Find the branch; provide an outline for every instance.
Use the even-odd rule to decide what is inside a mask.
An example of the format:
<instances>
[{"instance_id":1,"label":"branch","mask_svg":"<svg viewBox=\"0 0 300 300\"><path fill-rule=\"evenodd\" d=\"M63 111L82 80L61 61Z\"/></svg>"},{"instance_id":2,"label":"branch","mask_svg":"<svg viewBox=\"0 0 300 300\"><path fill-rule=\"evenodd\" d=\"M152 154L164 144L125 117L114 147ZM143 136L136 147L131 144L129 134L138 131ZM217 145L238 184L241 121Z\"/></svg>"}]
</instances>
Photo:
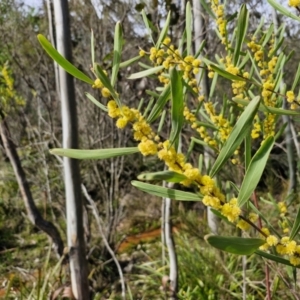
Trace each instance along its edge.
<instances>
[{"instance_id":1,"label":"branch","mask_svg":"<svg viewBox=\"0 0 300 300\"><path fill-rule=\"evenodd\" d=\"M0 110L0 124L0 134L4 147L6 153L13 168L21 193L27 212L29 218L33 225L34 225L44 232L52 238L57 254L61 257L63 254L64 245L59 232L55 226L51 222L44 220L34 202L28 182L15 146L11 139L9 129L3 114Z\"/></svg>"}]
</instances>

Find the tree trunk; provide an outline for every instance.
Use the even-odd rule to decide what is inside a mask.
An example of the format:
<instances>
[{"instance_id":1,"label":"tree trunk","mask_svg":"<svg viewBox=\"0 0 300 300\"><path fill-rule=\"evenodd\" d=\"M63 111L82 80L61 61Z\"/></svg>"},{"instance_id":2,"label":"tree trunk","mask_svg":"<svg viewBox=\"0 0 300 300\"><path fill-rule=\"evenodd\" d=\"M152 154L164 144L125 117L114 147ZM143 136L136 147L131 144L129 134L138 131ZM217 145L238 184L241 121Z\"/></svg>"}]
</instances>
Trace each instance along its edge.
<instances>
[{"instance_id":1,"label":"tree trunk","mask_svg":"<svg viewBox=\"0 0 300 300\"><path fill-rule=\"evenodd\" d=\"M87 275L87 265L85 249L83 222L83 211L81 193L81 181L78 161L76 160L64 157L64 176L66 200L67 228L67 236L69 251L70 267L72 288L73 294L76 299L89 299L89 289ZM73 78L60 67L59 70L60 95L61 99L62 124L63 134L63 148L78 148L77 115L75 97L75 91ZM56 38L57 49L67 60L71 61L71 48L68 0L53 0L55 18Z\"/></svg>"},{"instance_id":2,"label":"tree trunk","mask_svg":"<svg viewBox=\"0 0 300 300\"><path fill-rule=\"evenodd\" d=\"M21 193L27 212L27 214L31 222L41 230L51 237L55 246L57 252L59 256L63 256L63 251L64 245L58 230L51 222L44 220L36 206L32 196L30 188L27 180L26 175L22 167L20 159L17 152L14 144L11 139L9 129L4 116L0 110L0 134L6 154L8 157L13 168Z\"/></svg>"}]
</instances>

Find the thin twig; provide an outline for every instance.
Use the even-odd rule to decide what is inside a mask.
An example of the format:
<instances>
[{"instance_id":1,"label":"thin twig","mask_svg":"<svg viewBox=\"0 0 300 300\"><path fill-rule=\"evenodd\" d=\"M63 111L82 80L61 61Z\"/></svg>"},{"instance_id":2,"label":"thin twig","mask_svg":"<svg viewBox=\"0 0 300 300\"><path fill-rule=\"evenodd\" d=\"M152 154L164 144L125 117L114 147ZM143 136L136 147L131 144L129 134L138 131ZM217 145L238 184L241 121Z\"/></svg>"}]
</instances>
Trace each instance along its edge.
<instances>
[{"instance_id":1,"label":"thin twig","mask_svg":"<svg viewBox=\"0 0 300 300\"><path fill-rule=\"evenodd\" d=\"M110 246L106 237L103 231L100 218L99 213L94 201L93 200L88 193L86 188L82 183L81 186L84 195L91 206L92 210L98 226L100 234L103 240L105 246L112 257L117 267L119 274L121 283L122 293L122 298L125 300L126 298L126 293L125 282L122 269L114 252Z\"/></svg>"}]
</instances>

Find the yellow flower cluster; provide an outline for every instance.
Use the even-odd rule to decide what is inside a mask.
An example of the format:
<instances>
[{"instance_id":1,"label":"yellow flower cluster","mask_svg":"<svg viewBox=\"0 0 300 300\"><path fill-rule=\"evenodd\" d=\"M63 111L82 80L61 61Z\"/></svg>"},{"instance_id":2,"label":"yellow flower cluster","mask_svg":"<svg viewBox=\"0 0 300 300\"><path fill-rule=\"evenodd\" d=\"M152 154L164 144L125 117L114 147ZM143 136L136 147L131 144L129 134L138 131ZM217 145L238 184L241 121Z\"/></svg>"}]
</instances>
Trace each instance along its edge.
<instances>
[{"instance_id":1,"label":"yellow flower cluster","mask_svg":"<svg viewBox=\"0 0 300 300\"><path fill-rule=\"evenodd\" d=\"M259 115L256 115L254 121L253 130L252 128L251 135L252 139L256 139L259 138L260 134L260 133L262 130L259 117L257 116Z\"/></svg>"},{"instance_id":2,"label":"yellow flower cluster","mask_svg":"<svg viewBox=\"0 0 300 300\"><path fill-rule=\"evenodd\" d=\"M224 215L232 223L236 221L241 213L241 209L237 206L237 198L232 198L230 201L222 206L221 211L222 215Z\"/></svg>"},{"instance_id":3,"label":"yellow flower cluster","mask_svg":"<svg viewBox=\"0 0 300 300\"><path fill-rule=\"evenodd\" d=\"M277 63L278 57L273 55L274 47L274 39L271 40L270 43L268 55L265 56L262 45L256 43L256 39L254 36L251 41L247 45L250 49L254 56L255 61L260 69L260 74L262 78L262 91L261 93L263 101L266 106L275 107L276 102L273 91L274 91L275 83L274 75L273 74ZM265 113L265 117L262 128L257 119L256 124L252 132L252 138L258 138L261 129L263 128L264 138L266 138L269 136L274 136L275 132L275 115L268 113Z\"/></svg>"},{"instance_id":4,"label":"yellow flower cluster","mask_svg":"<svg viewBox=\"0 0 300 300\"><path fill-rule=\"evenodd\" d=\"M11 97L13 97L14 93L13 92L14 81L11 75L10 74L8 69L6 65L5 65L2 70L1 72L3 77L3 83L5 83L7 90L7 95Z\"/></svg>"},{"instance_id":5,"label":"yellow flower cluster","mask_svg":"<svg viewBox=\"0 0 300 300\"><path fill-rule=\"evenodd\" d=\"M104 86L100 79L98 78L94 81L94 85L93 83L92 88L99 89L101 89L101 93L104 98L109 98L111 95L110 91L105 87ZM106 75L107 75L106 71L104 71Z\"/></svg>"},{"instance_id":6,"label":"yellow flower cluster","mask_svg":"<svg viewBox=\"0 0 300 300\"><path fill-rule=\"evenodd\" d=\"M169 170L171 170L184 175L188 178L180 183L184 185L187 186L194 182L198 184L201 182L202 177L200 173L198 168L193 168L191 164L185 162L185 156L181 153L177 153L174 147L170 145L170 141L166 140L165 142L159 144L159 148L161 148L162 149L158 151L158 158L164 161L167 166L168 166Z\"/></svg>"},{"instance_id":7,"label":"yellow flower cluster","mask_svg":"<svg viewBox=\"0 0 300 300\"><path fill-rule=\"evenodd\" d=\"M202 178L202 182L204 182L208 185L202 186L200 188L201 193L206 196L204 196L202 201L204 205L209 206L221 212L222 215L226 217L229 221L233 223L236 222L239 217L241 213L241 209L237 206L237 200L236 198L232 198L229 202L225 203L225 197L215 185L214 181L208 176L203 176Z\"/></svg>"},{"instance_id":8,"label":"yellow flower cluster","mask_svg":"<svg viewBox=\"0 0 300 300\"><path fill-rule=\"evenodd\" d=\"M243 94L245 90L246 85L246 81L234 81L233 79L232 86L232 90L234 95L239 98L242 99L244 98L244 94ZM249 73L247 72L243 72L242 77L247 78L249 78Z\"/></svg>"},{"instance_id":9,"label":"yellow flower cluster","mask_svg":"<svg viewBox=\"0 0 300 300\"><path fill-rule=\"evenodd\" d=\"M158 147L163 149L158 151L158 155L159 159L163 160L170 170L171 170L184 175L188 178L180 183L187 186L188 186L192 183L196 183L200 187L200 191L203 196L203 204L214 208L218 210L231 222L235 222L238 218L241 212L240 208L237 205L237 199L235 198L231 199L228 203L225 203L225 197L220 190L216 185L214 180L210 176L206 175L202 176L200 173L198 168L193 168L191 164L185 162L185 156L181 153L177 153L174 147L170 145L170 143L168 140L164 142L159 144Z\"/></svg>"},{"instance_id":10,"label":"yellow flower cluster","mask_svg":"<svg viewBox=\"0 0 300 300\"><path fill-rule=\"evenodd\" d=\"M265 251L269 249L269 247L271 247L275 246L276 252L281 255L287 255L291 264L295 266L300 265L300 245L296 245L298 244L293 240L286 236L281 238L280 240L275 236L270 234L269 230L266 228L262 228L261 231L265 234L266 238L266 243L260 247L260 250L264 250Z\"/></svg>"},{"instance_id":11,"label":"yellow flower cluster","mask_svg":"<svg viewBox=\"0 0 300 300\"><path fill-rule=\"evenodd\" d=\"M156 141L160 139L155 134L150 126L146 121L139 111L135 109L131 109L126 106L122 106L122 108L119 108L114 100L110 100L107 105L108 111L108 115L112 118L117 118L116 126L121 129L125 127L129 123L133 123L134 139L141 142L138 145L139 150L144 156L153 155L157 154L158 148Z\"/></svg>"},{"instance_id":12,"label":"yellow flower cluster","mask_svg":"<svg viewBox=\"0 0 300 300\"><path fill-rule=\"evenodd\" d=\"M214 76L214 72L210 66L206 67L208 68L208 77L212 79Z\"/></svg>"},{"instance_id":13,"label":"yellow flower cluster","mask_svg":"<svg viewBox=\"0 0 300 300\"><path fill-rule=\"evenodd\" d=\"M291 103L290 104L291 109L294 110L298 108L299 108L300 104L300 100L298 97L297 100L293 91L287 91L286 94L287 102Z\"/></svg>"},{"instance_id":14,"label":"yellow flower cluster","mask_svg":"<svg viewBox=\"0 0 300 300\"><path fill-rule=\"evenodd\" d=\"M283 237L282 239L281 237L280 243L277 244L276 249L277 253L283 255L292 255L295 253L297 246L296 242L292 240L292 242L289 237Z\"/></svg>"},{"instance_id":15,"label":"yellow flower cluster","mask_svg":"<svg viewBox=\"0 0 300 300\"><path fill-rule=\"evenodd\" d=\"M138 110L131 109L126 106L119 108L114 100L108 101L108 114L113 118L118 118L116 125L120 128L124 128L129 122L133 123L134 138L139 141L141 141L138 146L139 150L144 156L151 155L157 155L159 159L163 160L170 170L185 175L187 179L183 180L181 184L188 186L193 183L198 184L200 191L204 197L203 202L205 205L209 205L218 210L231 222L235 222L238 218L241 212L240 208L237 205L237 198L232 199L227 203L225 203L225 197L217 186L212 178L206 175L202 176L198 168L193 168L193 166L185 161L185 156L181 153L177 153L173 145L171 145L169 139L164 142L159 142L159 138L155 135L150 126L143 117Z\"/></svg>"},{"instance_id":16,"label":"yellow flower cluster","mask_svg":"<svg viewBox=\"0 0 300 300\"><path fill-rule=\"evenodd\" d=\"M284 234L288 234L290 232L288 220L287 222L286 217L283 222L281 224L282 229ZM281 217L284 217L285 215L282 216L281 214Z\"/></svg>"},{"instance_id":17,"label":"yellow flower cluster","mask_svg":"<svg viewBox=\"0 0 300 300\"><path fill-rule=\"evenodd\" d=\"M10 112L14 110L19 106L23 106L25 105L25 101L22 97L18 95L17 91L14 88L14 80L10 70L7 64L5 64L1 70L1 73L2 77L0 77L0 89L1 99L0 104L1 108L5 114Z\"/></svg>"},{"instance_id":18,"label":"yellow flower cluster","mask_svg":"<svg viewBox=\"0 0 300 300\"><path fill-rule=\"evenodd\" d=\"M205 127L203 126L199 126L197 123L197 119L195 115L191 112L190 111L187 106L186 107L185 105L183 114L186 121L187 121L191 124L191 128L195 129L197 131L204 142L213 147L217 147L217 141L211 137L209 135Z\"/></svg>"},{"instance_id":19,"label":"yellow flower cluster","mask_svg":"<svg viewBox=\"0 0 300 300\"><path fill-rule=\"evenodd\" d=\"M224 17L224 5L220 4L219 1L220 0L211 0L211 7L217 18L216 22L218 27L218 30L222 38L222 44L225 44L226 42L226 30L227 22L225 18Z\"/></svg>"},{"instance_id":20,"label":"yellow flower cluster","mask_svg":"<svg viewBox=\"0 0 300 300\"><path fill-rule=\"evenodd\" d=\"M299 7L300 5L300 0L289 0L289 1L288 5L292 7Z\"/></svg>"},{"instance_id":21,"label":"yellow flower cluster","mask_svg":"<svg viewBox=\"0 0 300 300\"><path fill-rule=\"evenodd\" d=\"M204 106L211 120L218 129L218 137L223 144L227 139L229 135L232 130L232 127L229 122L230 121L225 118L224 118L222 114L218 115L217 116L212 102L208 102L204 104Z\"/></svg>"},{"instance_id":22,"label":"yellow flower cluster","mask_svg":"<svg viewBox=\"0 0 300 300\"><path fill-rule=\"evenodd\" d=\"M287 212L287 208L285 203L283 202L278 202L278 206L280 213L281 217L283 217Z\"/></svg>"},{"instance_id":23,"label":"yellow flower cluster","mask_svg":"<svg viewBox=\"0 0 300 300\"><path fill-rule=\"evenodd\" d=\"M200 93L200 88L195 77L200 71L201 61L193 56L189 55L185 57L182 57L179 50L175 49L175 45L170 45L171 41L170 37L166 37L161 45L159 49L152 47L149 53L145 52L144 50L140 50L139 55L142 56L149 55L149 59L150 59L156 67L161 65L165 68L159 73L158 78L160 82L167 86L170 80L168 76L169 69L176 66L179 70L183 71L183 77L196 94ZM203 101L204 97L200 95L198 97L198 101Z\"/></svg>"}]
</instances>

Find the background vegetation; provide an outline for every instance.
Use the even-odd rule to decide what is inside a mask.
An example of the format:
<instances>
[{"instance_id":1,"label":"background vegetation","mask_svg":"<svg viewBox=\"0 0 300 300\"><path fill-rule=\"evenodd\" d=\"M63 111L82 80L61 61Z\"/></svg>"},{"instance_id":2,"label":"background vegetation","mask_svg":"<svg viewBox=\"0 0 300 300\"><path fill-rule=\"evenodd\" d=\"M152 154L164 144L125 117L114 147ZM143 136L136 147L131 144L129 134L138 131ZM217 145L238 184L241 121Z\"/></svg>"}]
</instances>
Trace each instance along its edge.
<instances>
[{"instance_id":1,"label":"background vegetation","mask_svg":"<svg viewBox=\"0 0 300 300\"><path fill-rule=\"evenodd\" d=\"M119 274L115 264L103 242L104 235L117 256L123 270L127 289L126 299L164 299L168 297L168 277L169 263L164 254L165 249L160 240L161 198L144 194L129 183L146 170L150 171L163 170L163 164L155 159L135 154L130 156L99 160L82 161L80 165L85 212L84 223L91 294L93 299L121 299L121 288ZM55 225L66 245L66 215L62 163L61 159L48 153L51 148L60 148L62 136L60 104L55 77L54 64L41 47L36 37L39 32L50 38L49 32L51 15L45 1L40 9L30 8L19 1L3 0L0 4L0 98L1 117L5 119L29 184L34 201L41 215ZM0 179L0 297L8 299L55 299L64 295L71 298L68 264L58 259L46 234L33 226L28 218L17 181L4 146L5 141L1 140ZM204 236L209 233L206 208L199 202L175 202L173 206L172 222L179 270L179 299L266 299L266 273L264 260L257 256L244 257L221 252L208 245L204 240ZM135 2L116 1L95 7L88 1L69 1L73 58L74 65L83 72L91 76L90 30L93 29L95 44L95 59L105 70L110 70L112 65L115 23L121 19L124 39L122 62L137 55L141 49L149 49L151 45L140 12L143 7L148 17L158 28L162 29L168 10L172 11L171 17L170 38L179 41L184 28L186 3L174 3L169 1ZM137 146L129 129L121 132L114 125L114 121L104 112L86 98L86 91L103 103L102 93L81 82L75 81L80 149L95 149ZM268 213L270 203L282 201L289 193L290 176L288 165L286 140L283 138L277 141L256 193L261 202L261 211ZM122 102L136 108L143 97L145 108L152 98L148 90L153 90L158 82L147 78L128 80L129 75L141 70L137 63L119 70L117 88L122 96ZM297 269L291 267L268 262L272 299L299 299ZM287 54L294 50L293 57L284 68L286 83L292 82L299 60L299 25L282 15L278 15L279 24L286 23L285 40L282 49ZM272 21L272 9L265 2L253 0L246 4L250 14L249 33L254 32L264 15L266 30ZM215 24L208 14L203 13L206 42L205 55L213 60L216 53L224 51L215 33ZM222 102L224 94L231 95L231 87L225 79L217 82L214 96L217 102ZM219 235L240 235L239 230L223 221L219 227ZM228 1L226 13L233 21L242 1ZM237 177L230 166L220 173L220 181ZM203 145L197 145L189 160L197 166L199 155L203 150ZM183 150L187 150L191 133L190 129L184 129L182 136ZM294 162L298 184L298 151L294 148ZM293 120L293 128L297 136L299 120L296 116ZM292 207L298 203L298 195L294 189ZM228 22L229 34L234 30L234 22ZM169 133L161 131L162 138L166 139ZM278 213L270 216L276 223ZM97 219L103 228L101 236ZM94 215L96 206L98 218Z\"/></svg>"}]
</instances>

